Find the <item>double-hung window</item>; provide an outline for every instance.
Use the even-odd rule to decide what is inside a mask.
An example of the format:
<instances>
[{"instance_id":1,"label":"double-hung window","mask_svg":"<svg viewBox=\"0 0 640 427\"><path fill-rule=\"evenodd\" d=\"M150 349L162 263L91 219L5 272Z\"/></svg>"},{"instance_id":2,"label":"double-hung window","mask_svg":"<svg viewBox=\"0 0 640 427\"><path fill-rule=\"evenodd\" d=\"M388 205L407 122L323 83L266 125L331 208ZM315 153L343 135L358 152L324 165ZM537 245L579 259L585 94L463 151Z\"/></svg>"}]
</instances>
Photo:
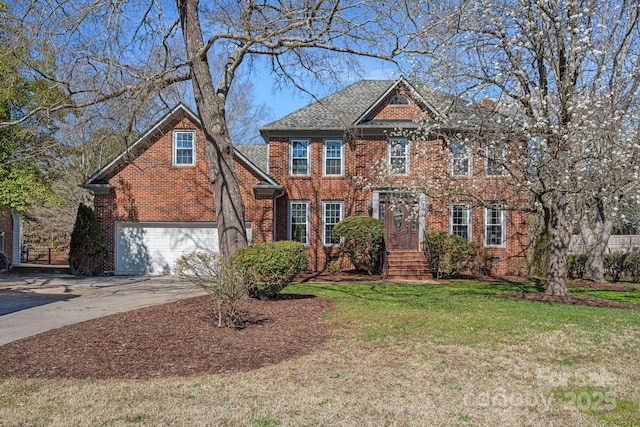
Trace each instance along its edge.
<instances>
[{"instance_id":1,"label":"double-hung window","mask_svg":"<svg viewBox=\"0 0 640 427\"><path fill-rule=\"evenodd\" d=\"M323 155L324 159L323 168L323 174L326 176L342 176L344 167L344 145L342 140L325 140L323 146Z\"/></svg>"},{"instance_id":2,"label":"double-hung window","mask_svg":"<svg viewBox=\"0 0 640 427\"><path fill-rule=\"evenodd\" d=\"M344 203L341 201L325 201L323 204L323 244L326 246L336 245L340 243L340 237L333 234L333 228L339 221L343 219L343 207Z\"/></svg>"},{"instance_id":3,"label":"double-hung window","mask_svg":"<svg viewBox=\"0 0 640 427\"><path fill-rule=\"evenodd\" d=\"M409 171L409 142L405 139L394 138L389 140L388 145L388 166L392 173L396 175L408 175Z\"/></svg>"},{"instance_id":4,"label":"double-hung window","mask_svg":"<svg viewBox=\"0 0 640 427\"><path fill-rule=\"evenodd\" d=\"M456 140L451 143L450 151L451 149L451 160L452 158L451 172L453 176L468 176L472 175L472 157L468 145L461 141Z\"/></svg>"},{"instance_id":5,"label":"double-hung window","mask_svg":"<svg viewBox=\"0 0 640 427\"><path fill-rule=\"evenodd\" d=\"M307 176L310 174L310 140L291 140L290 145L290 175Z\"/></svg>"},{"instance_id":6,"label":"double-hung window","mask_svg":"<svg viewBox=\"0 0 640 427\"><path fill-rule=\"evenodd\" d=\"M490 247L502 247L506 245L506 212L503 205L499 203L495 203L485 209L484 228L484 236L485 246Z\"/></svg>"},{"instance_id":7,"label":"double-hung window","mask_svg":"<svg viewBox=\"0 0 640 427\"><path fill-rule=\"evenodd\" d=\"M174 130L173 135L173 165L186 165L190 166L195 165L195 131L191 130Z\"/></svg>"},{"instance_id":8,"label":"double-hung window","mask_svg":"<svg viewBox=\"0 0 640 427\"><path fill-rule=\"evenodd\" d=\"M309 201L289 201L289 240L297 241L302 243L305 245L309 245Z\"/></svg>"},{"instance_id":9,"label":"double-hung window","mask_svg":"<svg viewBox=\"0 0 640 427\"><path fill-rule=\"evenodd\" d=\"M469 242L471 239L471 229L472 221L471 223L472 214L470 203L453 203L451 206L450 233L454 235L459 235Z\"/></svg>"},{"instance_id":10,"label":"double-hung window","mask_svg":"<svg viewBox=\"0 0 640 427\"><path fill-rule=\"evenodd\" d=\"M505 162L507 158L507 150L506 141L503 140L499 141L491 141L487 142L487 176L504 176L506 171Z\"/></svg>"}]
</instances>

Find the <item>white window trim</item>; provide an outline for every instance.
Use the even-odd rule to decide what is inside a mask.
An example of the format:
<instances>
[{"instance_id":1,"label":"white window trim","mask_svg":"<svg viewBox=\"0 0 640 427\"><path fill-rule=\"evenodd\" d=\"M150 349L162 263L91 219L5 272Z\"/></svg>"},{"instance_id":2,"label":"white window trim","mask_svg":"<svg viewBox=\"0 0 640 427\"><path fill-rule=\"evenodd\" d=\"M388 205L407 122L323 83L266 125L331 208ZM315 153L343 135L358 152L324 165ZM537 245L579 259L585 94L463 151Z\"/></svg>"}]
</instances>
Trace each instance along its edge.
<instances>
[{"instance_id":1,"label":"white window trim","mask_svg":"<svg viewBox=\"0 0 640 427\"><path fill-rule=\"evenodd\" d=\"M323 176L336 177L340 176L344 176L345 172L345 157L344 140L340 139L332 139L328 138L323 141ZM328 159L327 156L327 142L336 142L340 143L340 162L341 174L327 174L326 169L326 163Z\"/></svg>"},{"instance_id":2,"label":"white window trim","mask_svg":"<svg viewBox=\"0 0 640 427\"><path fill-rule=\"evenodd\" d=\"M311 143L310 139L299 138L295 138L290 140L289 145L289 176L310 176L311 168ZM307 142L307 152L306 165L307 173L305 174L293 173L293 159L294 161L293 153L293 147L296 142Z\"/></svg>"},{"instance_id":3,"label":"white window trim","mask_svg":"<svg viewBox=\"0 0 640 427\"><path fill-rule=\"evenodd\" d=\"M326 206L329 204L340 204L340 217L339 222L344 218L344 201L338 200L329 200L322 202L322 242L323 246L327 247L338 246L341 244L339 243L327 243L326 228Z\"/></svg>"},{"instance_id":4,"label":"white window trim","mask_svg":"<svg viewBox=\"0 0 640 427\"><path fill-rule=\"evenodd\" d=\"M195 130L189 129L174 129L172 133L172 166L196 166L196 134ZM178 151L177 142L177 135L187 133L192 134L192 144L193 142L192 151L192 163L177 163L177 149Z\"/></svg>"},{"instance_id":5,"label":"white window trim","mask_svg":"<svg viewBox=\"0 0 640 427\"><path fill-rule=\"evenodd\" d=\"M456 160L455 154L450 150L451 154L450 171L451 175L455 177L468 177L473 176L473 156L469 149L467 143L463 141L455 140L452 144L458 143L462 144L464 148L464 152L466 152L468 161L468 170L466 174L461 174L455 173L455 169L454 164Z\"/></svg>"},{"instance_id":6,"label":"white window trim","mask_svg":"<svg viewBox=\"0 0 640 427\"><path fill-rule=\"evenodd\" d=\"M449 232L451 234L455 234L453 229L454 225L453 220L454 216L453 215L454 207L458 206L463 207L468 211L467 228L468 226L468 236L467 240L472 242L472 234L473 230L472 225L473 221L472 220L472 208L471 203L467 202L455 202L450 204L450 218L449 225L450 223Z\"/></svg>"},{"instance_id":7,"label":"white window trim","mask_svg":"<svg viewBox=\"0 0 640 427\"><path fill-rule=\"evenodd\" d=\"M406 176L410 174L410 161L411 145L408 139L404 138L389 138L387 145L387 166L394 176ZM391 160L392 158L392 145L394 141L403 141L406 143L405 158L405 173L398 173L394 171Z\"/></svg>"},{"instance_id":8,"label":"white window trim","mask_svg":"<svg viewBox=\"0 0 640 427\"><path fill-rule=\"evenodd\" d=\"M288 220L287 224L288 228L288 240L293 240L292 229L292 204L304 204L306 207L306 241L301 243L306 246L310 246L310 201L306 200L290 200L288 207Z\"/></svg>"},{"instance_id":9,"label":"white window trim","mask_svg":"<svg viewBox=\"0 0 640 427\"><path fill-rule=\"evenodd\" d=\"M501 140L502 141L488 141L486 144L486 172L487 176L494 177L504 177L507 173L505 165L508 155L507 146L506 142ZM497 161L500 162L499 166L501 167L502 173L498 174L489 174L489 163L491 159L492 161L490 150L492 144L497 144L502 147L502 158Z\"/></svg>"},{"instance_id":10,"label":"white window trim","mask_svg":"<svg viewBox=\"0 0 640 427\"><path fill-rule=\"evenodd\" d=\"M507 212L504 208L502 204L497 203L488 208L484 208L484 231L483 242L485 247L506 247L507 225ZM489 210L496 210L501 212L501 218L502 236L502 240L501 244L488 244L487 239L488 238L487 227L491 224L488 224Z\"/></svg>"}]
</instances>

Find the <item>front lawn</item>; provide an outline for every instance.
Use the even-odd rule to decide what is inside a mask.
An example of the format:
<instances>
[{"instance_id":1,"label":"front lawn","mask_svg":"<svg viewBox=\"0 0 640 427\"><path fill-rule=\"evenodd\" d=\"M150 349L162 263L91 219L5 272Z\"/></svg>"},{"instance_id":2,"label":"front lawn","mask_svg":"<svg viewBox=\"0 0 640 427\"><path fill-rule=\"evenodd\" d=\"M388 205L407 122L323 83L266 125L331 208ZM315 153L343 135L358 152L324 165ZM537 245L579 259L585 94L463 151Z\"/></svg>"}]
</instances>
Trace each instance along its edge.
<instances>
[{"instance_id":1,"label":"front lawn","mask_svg":"<svg viewBox=\"0 0 640 427\"><path fill-rule=\"evenodd\" d=\"M332 338L311 354L248 372L137 380L0 379L0 426L27 425L61 425L138 426L165 425L325 426L382 425L416 426L435 425L498 425L629 426L640 425L640 317L637 310L608 309L499 298L500 293L536 291L536 285L461 281L442 285L378 284L296 284L285 288L288 293L321 295L332 298L337 306L324 317L333 326ZM640 304L636 289L625 292L604 294L597 290L580 290Z\"/></svg>"}]
</instances>

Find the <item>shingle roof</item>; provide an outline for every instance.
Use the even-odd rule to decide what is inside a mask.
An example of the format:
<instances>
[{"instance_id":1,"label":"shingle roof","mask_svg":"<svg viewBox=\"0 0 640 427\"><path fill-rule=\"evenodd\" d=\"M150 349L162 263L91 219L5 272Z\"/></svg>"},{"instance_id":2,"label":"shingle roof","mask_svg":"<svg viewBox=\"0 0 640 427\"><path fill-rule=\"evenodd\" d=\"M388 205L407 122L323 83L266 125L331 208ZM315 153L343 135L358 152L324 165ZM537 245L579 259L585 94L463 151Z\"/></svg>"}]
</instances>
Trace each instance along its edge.
<instances>
[{"instance_id":1,"label":"shingle roof","mask_svg":"<svg viewBox=\"0 0 640 427\"><path fill-rule=\"evenodd\" d=\"M276 130L285 129L289 130L306 129L343 129L347 126L351 125L389 89L393 81L385 80L361 80L281 118L262 127L261 130Z\"/></svg>"},{"instance_id":2,"label":"shingle roof","mask_svg":"<svg viewBox=\"0 0 640 427\"><path fill-rule=\"evenodd\" d=\"M423 109L431 115L433 120L444 127L461 129L475 127L481 122L486 126L488 120L495 116L496 112L473 104L465 100L419 83L410 82L401 77L397 80L361 80L313 103L268 124L259 129L265 134L271 131L286 130L342 130L352 126L367 127L384 127L390 124L383 122L362 120L364 115L379 103L383 101L384 97L398 85L404 84L423 106Z\"/></svg>"},{"instance_id":3,"label":"shingle roof","mask_svg":"<svg viewBox=\"0 0 640 427\"><path fill-rule=\"evenodd\" d=\"M268 169L268 153L266 144L234 144L234 148L244 156L252 163L257 167L263 172L266 173Z\"/></svg>"}]
</instances>

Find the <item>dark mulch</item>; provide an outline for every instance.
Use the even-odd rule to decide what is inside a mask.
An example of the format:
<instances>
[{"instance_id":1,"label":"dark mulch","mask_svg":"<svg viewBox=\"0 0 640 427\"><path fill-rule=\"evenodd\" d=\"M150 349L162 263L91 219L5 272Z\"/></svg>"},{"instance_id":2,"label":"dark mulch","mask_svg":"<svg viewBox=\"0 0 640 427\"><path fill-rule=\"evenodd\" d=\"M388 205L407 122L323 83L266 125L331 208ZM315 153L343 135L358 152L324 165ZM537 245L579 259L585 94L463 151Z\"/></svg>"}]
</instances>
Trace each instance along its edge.
<instances>
[{"instance_id":1,"label":"dark mulch","mask_svg":"<svg viewBox=\"0 0 640 427\"><path fill-rule=\"evenodd\" d=\"M323 313L333 305L327 298L302 296L288 296L276 301L247 300L242 307L246 324L243 329L237 330L217 327L211 311L212 305L209 296L205 296L113 315L54 330L15 342L0 346L0 377L12 376L50 378L142 378L190 375L252 370L311 352L330 337L330 328L322 319Z\"/></svg>"},{"instance_id":2,"label":"dark mulch","mask_svg":"<svg viewBox=\"0 0 640 427\"><path fill-rule=\"evenodd\" d=\"M640 304L638 304L609 300L585 295L575 294L571 294L564 296L560 296L548 295L542 292L536 293L507 293L500 295L503 297L509 299L524 299L534 301L557 303L573 305L580 305L605 308L616 308L634 310L640 309Z\"/></svg>"},{"instance_id":3,"label":"dark mulch","mask_svg":"<svg viewBox=\"0 0 640 427\"><path fill-rule=\"evenodd\" d=\"M319 283L359 283L363 282L372 283L379 282L384 280L381 274L368 275L368 274L352 270L348 270L346 271L342 271L330 272L326 271L322 272L304 272L299 274L295 279L296 282L304 283L308 282Z\"/></svg>"}]
</instances>

